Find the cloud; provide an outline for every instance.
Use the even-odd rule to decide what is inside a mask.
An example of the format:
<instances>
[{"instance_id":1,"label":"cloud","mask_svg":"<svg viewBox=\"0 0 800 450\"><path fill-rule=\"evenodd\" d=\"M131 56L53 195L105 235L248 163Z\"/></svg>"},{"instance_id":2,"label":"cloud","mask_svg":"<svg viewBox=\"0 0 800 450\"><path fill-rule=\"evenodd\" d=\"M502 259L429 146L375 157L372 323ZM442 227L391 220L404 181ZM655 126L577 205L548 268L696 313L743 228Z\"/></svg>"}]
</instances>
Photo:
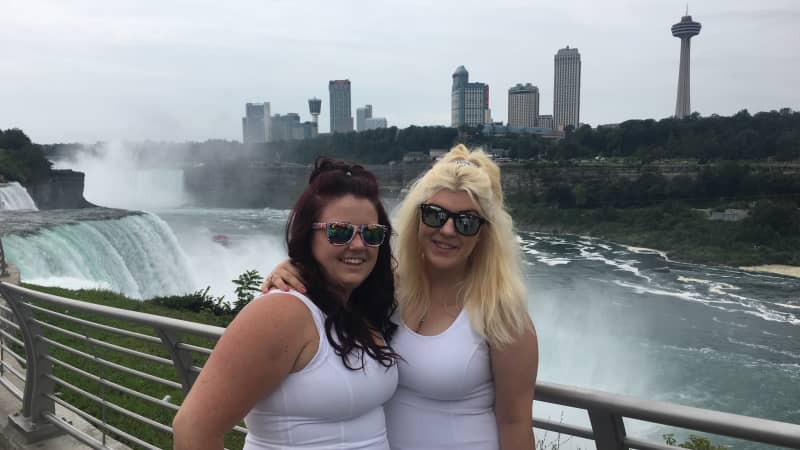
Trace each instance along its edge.
<instances>
[{"instance_id":1,"label":"cloud","mask_svg":"<svg viewBox=\"0 0 800 450\"><path fill-rule=\"evenodd\" d=\"M19 125L40 142L122 138L196 140L212 138L240 139L244 102L271 101L273 112L297 112L308 120L306 100L313 95L323 99L321 130L328 129L327 81L347 77L353 82L353 108L370 102L392 125L449 124L450 73L459 65L467 65L472 79L490 83L493 117L505 121L507 88L521 81L540 86L542 114L552 111L553 54L566 44L580 49L583 62L581 120L595 124L640 117L665 117L673 111L679 46L668 30L683 14L684 1L634 0L531 2L526 0L460 1L391 0L378 3L349 0L330 2L174 0L166 3L153 0L75 1L11 0L0 17L0 43L3 47L0 126ZM798 108L800 99L794 89L798 55L800 3L786 0L763 1L757 4L740 0L711 0L692 6L690 12L704 27L693 43L693 110L733 114L738 96L723 99L738 88L744 101L770 109L786 105ZM758 71L742 69L743 61Z\"/></svg>"}]
</instances>

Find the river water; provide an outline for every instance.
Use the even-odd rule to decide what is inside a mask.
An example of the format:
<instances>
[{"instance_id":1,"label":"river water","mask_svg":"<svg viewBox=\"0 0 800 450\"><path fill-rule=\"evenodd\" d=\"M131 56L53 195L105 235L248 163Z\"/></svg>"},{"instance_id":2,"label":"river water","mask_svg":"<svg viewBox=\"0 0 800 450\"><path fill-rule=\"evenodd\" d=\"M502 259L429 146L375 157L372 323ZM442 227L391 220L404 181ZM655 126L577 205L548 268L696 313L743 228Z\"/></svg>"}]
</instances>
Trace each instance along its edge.
<instances>
[{"instance_id":1,"label":"river water","mask_svg":"<svg viewBox=\"0 0 800 450\"><path fill-rule=\"evenodd\" d=\"M523 253L530 314L537 326L540 342L540 380L800 424L800 279L738 270L734 268L671 261L664 253L585 237L519 232L519 244ZM283 233L288 211L267 209L206 209L157 205L144 214L130 216L115 210L56 211L0 211L0 230L8 259L19 267L24 280L69 287L98 287L116 290L138 298L185 292L210 286L213 294L233 298L233 278L253 268L264 274L285 257ZM587 424L586 414L536 403L536 416ZM631 433L657 439L668 429L626 421ZM745 449L766 448L714 437L714 441ZM585 442L575 439L563 447L593 448Z\"/></svg>"},{"instance_id":2,"label":"river water","mask_svg":"<svg viewBox=\"0 0 800 450\"><path fill-rule=\"evenodd\" d=\"M544 380L758 417L800 423L800 279L746 272L734 268L692 264L670 260L663 252L626 246L591 238L522 232L518 237L524 258L524 271L529 294L529 311L539 331L541 351L540 380ZM211 266L219 265L228 278L250 268L266 273L285 253L282 242L287 211L268 210L175 209L157 212L175 232L190 259ZM586 415L543 405L535 414L555 420L586 422ZM668 430L631 423L632 430L656 438ZM215 235L228 236L225 246L212 242ZM735 448L763 448L757 445L737 444ZM208 242L198 246L197 235L205 236ZM218 276L211 286L227 281Z\"/></svg>"}]
</instances>

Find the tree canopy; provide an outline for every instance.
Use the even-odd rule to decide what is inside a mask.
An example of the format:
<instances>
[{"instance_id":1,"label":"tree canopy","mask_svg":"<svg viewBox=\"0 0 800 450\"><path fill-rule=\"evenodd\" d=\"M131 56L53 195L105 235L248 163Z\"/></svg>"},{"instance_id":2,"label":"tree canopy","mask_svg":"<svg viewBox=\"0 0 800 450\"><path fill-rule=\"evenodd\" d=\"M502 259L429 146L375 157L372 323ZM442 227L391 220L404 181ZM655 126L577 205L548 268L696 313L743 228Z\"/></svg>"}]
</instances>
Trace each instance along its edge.
<instances>
[{"instance_id":1,"label":"tree canopy","mask_svg":"<svg viewBox=\"0 0 800 450\"><path fill-rule=\"evenodd\" d=\"M779 111L761 112L752 115L745 109L730 117L714 115L703 117L696 113L684 119L667 118L657 121L652 119L642 120L628 120L617 125L592 128L585 125L569 133L547 155L549 159L589 158L598 156L611 157L625 157L648 161L663 159L693 158L701 161L718 160L758 160L768 158L785 161L800 159L800 112L795 112L788 108L784 108Z\"/></svg>"},{"instance_id":2,"label":"tree canopy","mask_svg":"<svg viewBox=\"0 0 800 450\"><path fill-rule=\"evenodd\" d=\"M40 146L34 144L24 132L17 128L4 130L0 129L0 179L25 183L38 181L49 177L52 163L45 157Z\"/></svg>"}]
</instances>

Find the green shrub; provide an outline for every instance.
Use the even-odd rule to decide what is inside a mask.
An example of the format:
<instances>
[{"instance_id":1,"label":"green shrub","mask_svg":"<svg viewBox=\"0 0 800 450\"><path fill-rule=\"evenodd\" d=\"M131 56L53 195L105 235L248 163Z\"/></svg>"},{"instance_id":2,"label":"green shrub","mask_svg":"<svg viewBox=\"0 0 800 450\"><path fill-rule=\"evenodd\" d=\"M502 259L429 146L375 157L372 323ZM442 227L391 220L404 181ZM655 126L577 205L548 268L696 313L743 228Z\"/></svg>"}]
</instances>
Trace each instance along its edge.
<instances>
[{"instance_id":1,"label":"green shrub","mask_svg":"<svg viewBox=\"0 0 800 450\"><path fill-rule=\"evenodd\" d=\"M666 444L683 448L695 450L728 450L726 446L712 444L708 438L695 435L690 435L688 439L682 443L678 444L673 433L663 435Z\"/></svg>"},{"instance_id":2,"label":"green shrub","mask_svg":"<svg viewBox=\"0 0 800 450\"><path fill-rule=\"evenodd\" d=\"M235 291L237 298L233 304L225 300L224 296L215 297L209 293L210 286L186 295L177 295L152 298L145 302L173 309L194 312L207 312L223 318L228 322L260 293L260 287L263 279L256 270L248 270L232 281L236 286Z\"/></svg>"}]
</instances>

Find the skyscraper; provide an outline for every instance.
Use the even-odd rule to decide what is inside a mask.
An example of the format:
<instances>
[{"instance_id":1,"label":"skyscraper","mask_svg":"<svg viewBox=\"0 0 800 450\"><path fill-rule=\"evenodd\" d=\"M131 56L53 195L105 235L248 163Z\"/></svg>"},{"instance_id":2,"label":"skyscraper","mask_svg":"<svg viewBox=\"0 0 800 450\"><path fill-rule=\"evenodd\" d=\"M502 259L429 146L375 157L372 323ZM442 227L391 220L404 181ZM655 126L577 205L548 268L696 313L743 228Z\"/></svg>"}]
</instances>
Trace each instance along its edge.
<instances>
[{"instance_id":1,"label":"skyscraper","mask_svg":"<svg viewBox=\"0 0 800 450\"><path fill-rule=\"evenodd\" d=\"M387 128L387 119L383 117L374 117L372 118L366 118L364 126L364 130L372 130L376 129Z\"/></svg>"},{"instance_id":2,"label":"skyscraper","mask_svg":"<svg viewBox=\"0 0 800 450\"><path fill-rule=\"evenodd\" d=\"M451 92L451 126L458 127L463 125L472 126L476 126L491 122L491 112L489 108L489 86L484 83L476 82L470 83L468 73L464 66L459 66L452 76L453 82Z\"/></svg>"},{"instance_id":3,"label":"skyscraper","mask_svg":"<svg viewBox=\"0 0 800 450\"><path fill-rule=\"evenodd\" d=\"M299 114L290 112L284 115L278 114L274 114L271 119L271 124L270 129L271 137L270 142L274 142L306 139L315 138L318 134L318 124L314 121L301 122Z\"/></svg>"},{"instance_id":4,"label":"skyscraper","mask_svg":"<svg viewBox=\"0 0 800 450\"><path fill-rule=\"evenodd\" d=\"M353 131L353 120L351 112L351 82L346 78L345 80L333 80L329 81L330 104L330 129L331 133L344 133Z\"/></svg>"},{"instance_id":5,"label":"skyscraper","mask_svg":"<svg viewBox=\"0 0 800 450\"><path fill-rule=\"evenodd\" d=\"M686 15L682 17L680 22L673 25L671 29L673 36L681 39L681 46L677 98L676 102L675 117L681 119L691 114L690 95L690 39L700 33L701 27L701 23L692 21L692 17L688 13L688 5Z\"/></svg>"},{"instance_id":6,"label":"skyscraper","mask_svg":"<svg viewBox=\"0 0 800 450\"><path fill-rule=\"evenodd\" d=\"M529 83L524 84L526 85L518 84L508 90L508 126L519 128L532 128L537 126L539 113L539 88Z\"/></svg>"},{"instance_id":7,"label":"skyscraper","mask_svg":"<svg viewBox=\"0 0 800 450\"><path fill-rule=\"evenodd\" d=\"M372 105L368 104L361 108L357 108L356 115L356 131L362 131L366 130L366 120L372 118Z\"/></svg>"},{"instance_id":8,"label":"skyscraper","mask_svg":"<svg viewBox=\"0 0 800 450\"><path fill-rule=\"evenodd\" d=\"M278 142L304 138L302 125L300 122L300 116L296 113L288 113L284 115L276 114L272 116L271 125L271 141Z\"/></svg>"},{"instance_id":9,"label":"skyscraper","mask_svg":"<svg viewBox=\"0 0 800 450\"><path fill-rule=\"evenodd\" d=\"M537 127L549 129L554 129L553 119L553 115L540 115L537 123Z\"/></svg>"},{"instance_id":10,"label":"skyscraper","mask_svg":"<svg viewBox=\"0 0 800 450\"><path fill-rule=\"evenodd\" d=\"M567 48L559 49L554 59L554 102L553 106L554 128L560 130L569 125L577 128L579 124L580 102L581 58L577 48Z\"/></svg>"},{"instance_id":11,"label":"skyscraper","mask_svg":"<svg viewBox=\"0 0 800 450\"><path fill-rule=\"evenodd\" d=\"M253 144L270 142L270 102L263 103L246 103L246 115L242 118L243 136L243 144Z\"/></svg>"}]
</instances>

